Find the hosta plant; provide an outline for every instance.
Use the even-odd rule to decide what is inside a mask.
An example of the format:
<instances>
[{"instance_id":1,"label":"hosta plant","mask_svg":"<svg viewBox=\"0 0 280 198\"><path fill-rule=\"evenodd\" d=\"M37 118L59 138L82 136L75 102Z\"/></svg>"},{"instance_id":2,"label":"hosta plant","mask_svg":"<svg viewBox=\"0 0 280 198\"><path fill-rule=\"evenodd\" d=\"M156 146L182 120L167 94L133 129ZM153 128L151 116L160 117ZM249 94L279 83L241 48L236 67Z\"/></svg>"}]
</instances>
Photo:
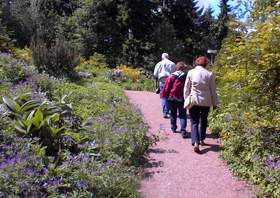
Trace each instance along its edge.
<instances>
[{"instance_id":1,"label":"hosta plant","mask_svg":"<svg viewBox=\"0 0 280 198\"><path fill-rule=\"evenodd\" d=\"M62 149L66 147L65 139L69 138L73 139L71 147L72 151L77 152L75 148L72 147L84 139L76 133L74 129L71 129L75 124L79 126L80 119L76 119L77 124L75 121L75 115L71 120L71 105L64 102L65 95L59 103L51 102L47 100L37 99L33 99L31 94L27 93L16 97L12 99L8 97L3 97L3 103L5 104L7 111L4 113L16 121L15 128L19 135L25 137L38 137L42 146L46 146L47 153L52 155L55 154L60 153Z\"/></svg>"}]
</instances>

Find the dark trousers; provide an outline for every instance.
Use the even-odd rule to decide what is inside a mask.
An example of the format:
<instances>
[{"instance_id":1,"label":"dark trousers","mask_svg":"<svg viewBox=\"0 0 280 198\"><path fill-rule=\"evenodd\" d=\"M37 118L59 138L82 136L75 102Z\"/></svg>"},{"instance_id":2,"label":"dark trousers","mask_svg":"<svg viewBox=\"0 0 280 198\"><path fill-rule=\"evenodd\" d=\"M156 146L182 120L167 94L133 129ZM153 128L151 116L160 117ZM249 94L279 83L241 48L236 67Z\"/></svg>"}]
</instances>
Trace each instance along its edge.
<instances>
[{"instance_id":1,"label":"dark trousers","mask_svg":"<svg viewBox=\"0 0 280 198\"><path fill-rule=\"evenodd\" d=\"M174 101L168 100L168 102L170 110L171 114L170 112L171 129L172 131L176 131L177 127L177 112L179 113L180 127L180 131L185 131L186 129L186 109L184 109L183 104L184 106L184 102Z\"/></svg>"},{"instance_id":2,"label":"dark trousers","mask_svg":"<svg viewBox=\"0 0 280 198\"><path fill-rule=\"evenodd\" d=\"M196 144L194 143L200 144L200 141L204 140L206 137L206 129L208 125L208 115L210 108L211 107L196 106L194 106L189 110L191 122L191 133L192 145Z\"/></svg>"}]
</instances>

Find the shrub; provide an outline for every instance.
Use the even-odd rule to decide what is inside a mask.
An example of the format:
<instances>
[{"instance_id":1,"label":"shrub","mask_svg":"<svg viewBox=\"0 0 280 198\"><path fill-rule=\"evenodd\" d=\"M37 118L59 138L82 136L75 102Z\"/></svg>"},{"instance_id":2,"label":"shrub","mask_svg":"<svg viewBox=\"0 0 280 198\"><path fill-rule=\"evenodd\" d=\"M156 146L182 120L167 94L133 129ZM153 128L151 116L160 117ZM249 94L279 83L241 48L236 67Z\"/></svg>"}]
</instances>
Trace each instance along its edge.
<instances>
[{"instance_id":1,"label":"shrub","mask_svg":"<svg viewBox=\"0 0 280 198\"><path fill-rule=\"evenodd\" d=\"M272 15L270 20L257 27L255 32L250 35L244 43L235 43L234 34L228 38L220 52L214 69L218 77L218 89L221 96L223 106L219 112L213 113L211 115L209 127L220 134L223 140L223 145L222 156L231 167L234 173L244 178L248 179L260 187L259 195L263 197L280 197L279 185L280 153L279 147L280 139L280 109L279 92L280 84L278 72L279 70L279 43L275 38L280 35L280 31L277 25L280 19Z\"/></svg>"},{"instance_id":2,"label":"shrub","mask_svg":"<svg viewBox=\"0 0 280 198\"><path fill-rule=\"evenodd\" d=\"M33 57L33 61L35 65L40 73L45 72L51 75L58 77L72 77L74 72L74 68L78 65L79 61L79 56L78 58L77 54L73 48L67 43L62 39L56 39L55 43L51 46L47 46L42 40L38 39L32 42L31 48Z\"/></svg>"},{"instance_id":3,"label":"shrub","mask_svg":"<svg viewBox=\"0 0 280 198\"><path fill-rule=\"evenodd\" d=\"M31 64L32 62L32 53L30 49L26 47L22 49L18 48L14 48L12 49L12 53L15 57L17 59L21 61L23 61L27 63L27 64Z\"/></svg>"},{"instance_id":4,"label":"shrub","mask_svg":"<svg viewBox=\"0 0 280 198\"><path fill-rule=\"evenodd\" d=\"M128 67L125 65L120 65L121 74L128 77L132 82L138 82L140 79L140 72L139 70Z\"/></svg>"}]
</instances>

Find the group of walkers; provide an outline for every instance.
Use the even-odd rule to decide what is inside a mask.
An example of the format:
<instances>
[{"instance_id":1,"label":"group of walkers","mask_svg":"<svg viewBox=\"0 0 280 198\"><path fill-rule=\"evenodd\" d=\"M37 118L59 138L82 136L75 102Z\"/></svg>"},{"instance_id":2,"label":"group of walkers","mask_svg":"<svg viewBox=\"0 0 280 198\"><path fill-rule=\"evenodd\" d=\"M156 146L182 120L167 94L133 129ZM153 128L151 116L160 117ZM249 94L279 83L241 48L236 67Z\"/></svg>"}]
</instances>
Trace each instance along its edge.
<instances>
[{"instance_id":1,"label":"group of walkers","mask_svg":"<svg viewBox=\"0 0 280 198\"><path fill-rule=\"evenodd\" d=\"M208 123L208 115L211 106L215 109L218 104L218 99L216 91L216 87L212 72L207 69L209 62L206 56L199 56L195 61L195 68L183 62L179 62L176 64L170 61L167 53L162 53L162 60L156 64L154 71L154 76L159 82L160 95L163 115L164 118L170 118L171 130L174 134L177 132L177 116L180 121L180 132L183 138L187 138L188 134L186 129L187 125L187 110L189 113L191 124L191 142L194 147L194 152L199 153L200 151L199 145L203 146L206 135L206 131Z\"/></svg>"}]
</instances>

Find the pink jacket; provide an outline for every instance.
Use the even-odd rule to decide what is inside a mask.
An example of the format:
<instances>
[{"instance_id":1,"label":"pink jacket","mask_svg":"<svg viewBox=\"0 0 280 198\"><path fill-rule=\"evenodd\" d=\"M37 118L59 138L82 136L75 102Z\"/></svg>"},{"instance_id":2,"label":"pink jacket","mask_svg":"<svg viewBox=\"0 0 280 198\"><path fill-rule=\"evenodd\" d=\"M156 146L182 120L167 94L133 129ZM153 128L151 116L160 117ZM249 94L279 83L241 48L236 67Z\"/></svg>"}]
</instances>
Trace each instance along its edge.
<instances>
[{"instance_id":1,"label":"pink jacket","mask_svg":"<svg viewBox=\"0 0 280 198\"><path fill-rule=\"evenodd\" d=\"M182 102L184 101L184 97L183 93L186 76L186 73L185 73L181 71L177 71L169 75L164 85L164 87L160 95L162 99L162 97L168 97L169 100L177 101Z\"/></svg>"},{"instance_id":2,"label":"pink jacket","mask_svg":"<svg viewBox=\"0 0 280 198\"><path fill-rule=\"evenodd\" d=\"M188 97L186 96L192 95L195 105L202 106L215 106L219 103L218 98L216 91L216 85L213 76L212 72L201 66L196 66L195 68L189 71L185 82L184 91L184 98Z\"/></svg>"}]
</instances>

